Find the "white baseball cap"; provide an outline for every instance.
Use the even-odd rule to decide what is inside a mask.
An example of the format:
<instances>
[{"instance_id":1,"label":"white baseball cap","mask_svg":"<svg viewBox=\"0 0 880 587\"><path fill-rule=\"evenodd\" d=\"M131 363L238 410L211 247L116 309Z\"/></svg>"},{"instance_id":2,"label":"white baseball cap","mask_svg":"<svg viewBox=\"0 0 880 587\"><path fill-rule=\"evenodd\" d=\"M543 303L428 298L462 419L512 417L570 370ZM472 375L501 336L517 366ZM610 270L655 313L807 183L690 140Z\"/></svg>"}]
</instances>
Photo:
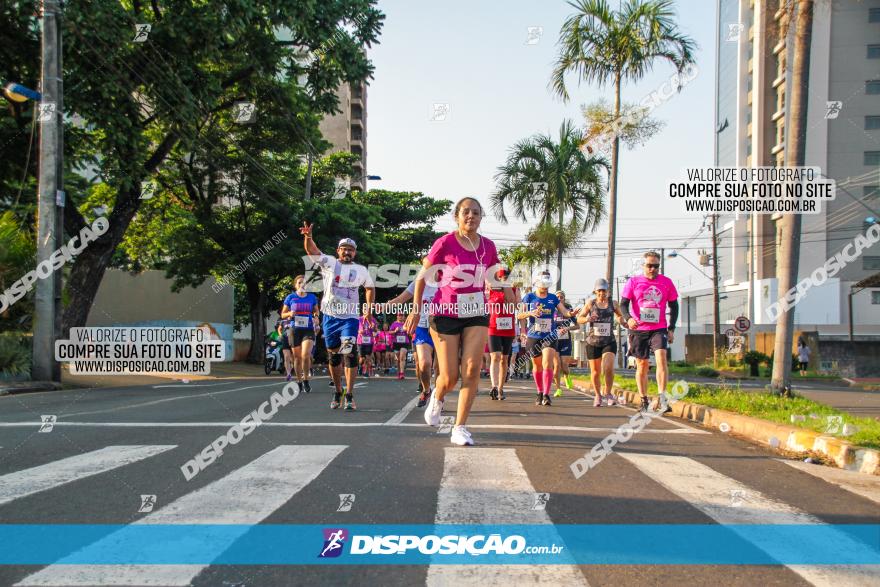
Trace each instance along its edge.
<instances>
[{"instance_id":1,"label":"white baseball cap","mask_svg":"<svg viewBox=\"0 0 880 587\"><path fill-rule=\"evenodd\" d=\"M339 241L337 248L345 246L348 246L357 249L357 247L356 243L353 239L349 238L344 238Z\"/></svg>"}]
</instances>

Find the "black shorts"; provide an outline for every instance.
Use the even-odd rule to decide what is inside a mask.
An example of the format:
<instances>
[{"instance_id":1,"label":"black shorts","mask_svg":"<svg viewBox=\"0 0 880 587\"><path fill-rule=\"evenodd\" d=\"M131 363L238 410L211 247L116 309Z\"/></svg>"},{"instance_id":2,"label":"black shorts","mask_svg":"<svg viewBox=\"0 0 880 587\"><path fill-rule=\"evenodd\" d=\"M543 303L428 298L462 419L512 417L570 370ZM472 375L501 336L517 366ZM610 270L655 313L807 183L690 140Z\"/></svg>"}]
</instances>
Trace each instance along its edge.
<instances>
[{"instance_id":1,"label":"black shorts","mask_svg":"<svg viewBox=\"0 0 880 587\"><path fill-rule=\"evenodd\" d=\"M542 339L528 337L526 344L526 353L529 357L534 358L540 356L544 348L551 348L556 350L557 346L557 339L554 337L549 337Z\"/></svg>"},{"instance_id":2,"label":"black shorts","mask_svg":"<svg viewBox=\"0 0 880 587\"><path fill-rule=\"evenodd\" d=\"M570 339L557 339L557 350L561 356L572 356L572 343Z\"/></svg>"},{"instance_id":3,"label":"black shorts","mask_svg":"<svg viewBox=\"0 0 880 587\"><path fill-rule=\"evenodd\" d=\"M461 335L465 328L476 327L483 327L488 328L489 324L489 315L477 316L469 318L461 318L441 316L430 316L430 322L431 328L444 335Z\"/></svg>"},{"instance_id":4,"label":"black shorts","mask_svg":"<svg viewBox=\"0 0 880 587\"><path fill-rule=\"evenodd\" d=\"M290 333L290 329L285 329L281 337L280 336L281 348L283 350L291 350L290 339L289 337Z\"/></svg>"},{"instance_id":5,"label":"black shorts","mask_svg":"<svg viewBox=\"0 0 880 587\"><path fill-rule=\"evenodd\" d=\"M630 331L628 338L629 344L629 355L639 359L648 359L656 350L668 350L668 333L666 328L646 331Z\"/></svg>"},{"instance_id":6,"label":"black shorts","mask_svg":"<svg viewBox=\"0 0 880 587\"><path fill-rule=\"evenodd\" d=\"M410 343L399 343L395 342L393 348L394 352L396 352L402 349L409 349L410 347Z\"/></svg>"},{"instance_id":7,"label":"black shorts","mask_svg":"<svg viewBox=\"0 0 880 587\"><path fill-rule=\"evenodd\" d=\"M617 345L616 341L612 341L608 344L600 345L596 345L586 344L586 355L588 360L594 360L601 359L604 353L617 353Z\"/></svg>"},{"instance_id":8,"label":"black shorts","mask_svg":"<svg viewBox=\"0 0 880 587\"><path fill-rule=\"evenodd\" d=\"M490 335L488 344L490 352L499 352L503 355L507 356L511 355L512 345L514 338L513 336L504 336Z\"/></svg>"},{"instance_id":9,"label":"black shorts","mask_svg":"<svg viewBox=\"0 0 880 587\"><path fill-rule=\"evenodd\" d=\"M358 352L360 356L370 356L373 352L373 344L358 344Z\"/></svg>"},{"instance_id":10,"label":"black shorts","mask_svg":"<svg viewBox=\"0 0 880 587\"><path fill-rule=\"evenodd\" d=\"M299 329L293 329L293 346L297 347L301 346L303 341L309 339L315 341L315 334L313 329L303 328Z\"/></svg>"}]
</instances>

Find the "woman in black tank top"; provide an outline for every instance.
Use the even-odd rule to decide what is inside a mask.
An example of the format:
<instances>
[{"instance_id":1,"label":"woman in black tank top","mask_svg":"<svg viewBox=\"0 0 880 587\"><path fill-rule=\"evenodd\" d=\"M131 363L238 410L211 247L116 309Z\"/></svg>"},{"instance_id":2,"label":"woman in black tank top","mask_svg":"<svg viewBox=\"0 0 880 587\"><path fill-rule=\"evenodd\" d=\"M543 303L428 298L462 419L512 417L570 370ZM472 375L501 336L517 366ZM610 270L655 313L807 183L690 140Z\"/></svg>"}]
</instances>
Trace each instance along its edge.
<instances>
[{"instance_id":1,"label":"woman in black tank top","mask_svg":"<svg viewBox=\"0 0 880 587\"><path fill-rule=\"evenodd\" d=\"M594 407L601 407L603 395L600 383L600 373L604 384L604 396L609 407L619 403L612 391L614 372L614 362L617 351L617 344L614 335L614 316L617 315L619 320L622 320L621 312L614 301L608 298L608 281L599 278L596 282L594 289L596 299L587 302L578 315L577 324L588 324L587 351L587 356L590 367L592 384L595 396L594 401Z\"/></svg>"}]
</instances>

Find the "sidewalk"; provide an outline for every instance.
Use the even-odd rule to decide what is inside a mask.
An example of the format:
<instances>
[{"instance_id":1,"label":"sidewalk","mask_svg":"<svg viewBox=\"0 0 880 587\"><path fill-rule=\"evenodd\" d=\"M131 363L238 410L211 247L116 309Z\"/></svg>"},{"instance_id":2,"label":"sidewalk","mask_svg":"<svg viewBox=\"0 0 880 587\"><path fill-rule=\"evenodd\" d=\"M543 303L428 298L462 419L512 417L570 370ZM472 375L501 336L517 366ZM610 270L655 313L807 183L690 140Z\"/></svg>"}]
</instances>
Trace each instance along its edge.
<instances>
[{"instance_id":1,"label":"sidewalk","mask_svg":"<svg viewBox=\"0 0 880 587\"><path fill-rule=\"evenodd\" d=\"M10 394L37 391L48 391L66 388L121 387L152 385L184 380L191 381L235 379L266 377L262 365L239 362L219 362L211 364L211 373L207 375L172 374L166 375L118 375L114 376L104 375L71 375L67 369L62 369L62 384L40 381L31 381L0 383L0 396Z\"/></svg>"}]
</instances>

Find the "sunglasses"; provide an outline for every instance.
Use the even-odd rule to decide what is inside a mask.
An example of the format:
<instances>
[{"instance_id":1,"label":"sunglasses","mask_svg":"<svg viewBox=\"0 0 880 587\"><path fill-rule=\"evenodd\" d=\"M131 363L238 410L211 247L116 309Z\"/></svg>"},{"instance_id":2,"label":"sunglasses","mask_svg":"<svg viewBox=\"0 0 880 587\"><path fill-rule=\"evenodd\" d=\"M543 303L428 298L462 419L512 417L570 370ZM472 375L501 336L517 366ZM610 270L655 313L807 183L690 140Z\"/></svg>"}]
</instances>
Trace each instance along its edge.
<instances>
[{"instance_id":1,"label":"sunglasses","mask_svg":"<svg viewBox=\"0 0 880 587\"><path fill-rule=\"evenodd\" d=\"M650 264L646 263L645 266L645 267L649 268L658 269L660 266L660 264L656 264L652 263Z\"/></svg>"}]
</instances>

